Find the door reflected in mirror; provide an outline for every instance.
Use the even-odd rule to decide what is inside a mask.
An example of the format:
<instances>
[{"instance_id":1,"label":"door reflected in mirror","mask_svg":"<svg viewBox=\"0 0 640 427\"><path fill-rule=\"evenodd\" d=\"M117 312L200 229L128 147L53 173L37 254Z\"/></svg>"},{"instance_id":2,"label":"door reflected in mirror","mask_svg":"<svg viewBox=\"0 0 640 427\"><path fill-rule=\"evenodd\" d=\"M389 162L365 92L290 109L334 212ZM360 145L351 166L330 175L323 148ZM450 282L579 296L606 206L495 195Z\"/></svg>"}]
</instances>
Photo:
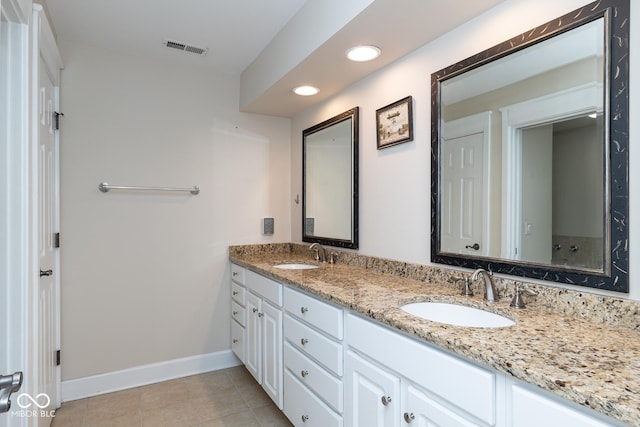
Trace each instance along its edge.
<instances>
[{"instance_id":1,"label":"door reflected in mirror","mask_svg":"<svg viewBox=\"0 0 640 427\"><path fill-rule=\"evenodd\" d=\"M628 234L625 223L628 210L628 188L619 181L626 178L628 164L628 61L628 3L613 0L594 3L442 70L432 75L432 201L435 210L432 219L432 261L474 268L481 267L495 271L622 291L627 290Z\"/></svg>"},{"instance_id":2,"label":"door reflected in mirror","mask_svg":"<svg viewBox=\"0 0 640 427\"><path fill-rule=\"evenodd\" d=\"M358 106L350 110L303 131L303 241L356 249L358 245L358 195L357 191L358 163Z\"/></svg>"}]
</instances>

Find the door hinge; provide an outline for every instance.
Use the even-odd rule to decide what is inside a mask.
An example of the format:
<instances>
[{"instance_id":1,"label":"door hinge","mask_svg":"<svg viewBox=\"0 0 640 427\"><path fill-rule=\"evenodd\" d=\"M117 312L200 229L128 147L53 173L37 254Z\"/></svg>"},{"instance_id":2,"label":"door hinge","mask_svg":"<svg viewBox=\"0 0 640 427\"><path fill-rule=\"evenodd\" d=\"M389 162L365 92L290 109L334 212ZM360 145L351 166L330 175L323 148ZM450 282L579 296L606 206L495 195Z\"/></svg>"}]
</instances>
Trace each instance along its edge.
<instances>
[{"instance_id":1,"label":"door hinge","mask_svg":"<svg viewBox=\"0 0 640 427\"><path fill-rule=\"evenodd\" d=\"M58 349L56 352L56 366L60 366L61 362L61 350Z\"/></svg>"},{"instance_id":2,"label":"door hinge","mask_svg":"<svg viewBox=\"0 0 640 427\"><path fill-rule=\"evenodd\" d=\"M54 248L60 248L60 233L58 232L59 233L54 233L54 245L53 243Z\"/></svg>"},{"instance_id":3,"label":"door hinge","mask_svg":"<svg viewBox=\"0 0 640 427\"><path fill-rule=\"evenodd\" d=\"M54 112L53 114L54 124L54 128L55 130L59 130L60 120L60 116L64 116L64 114L59 112Z\"/></svg>"}]
</instances>

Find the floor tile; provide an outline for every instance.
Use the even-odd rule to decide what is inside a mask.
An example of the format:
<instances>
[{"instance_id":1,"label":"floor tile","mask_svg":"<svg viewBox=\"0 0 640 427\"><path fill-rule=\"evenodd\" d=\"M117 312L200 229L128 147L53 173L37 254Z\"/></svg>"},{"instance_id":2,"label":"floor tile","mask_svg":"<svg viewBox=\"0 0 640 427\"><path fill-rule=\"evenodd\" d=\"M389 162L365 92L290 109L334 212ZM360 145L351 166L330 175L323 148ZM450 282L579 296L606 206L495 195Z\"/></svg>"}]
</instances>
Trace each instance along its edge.
<instances>
[{"instance_id":1,"label":"floor tile","mask_svg":"<svg viewBox=\"0 0 640 427\"><path fill-rule=\"evenodd\" d=\"M65 403L56 412L52 427L269 427L292 426L244 367L236 367L178 379Z\"/></svg>"}]
</instances>

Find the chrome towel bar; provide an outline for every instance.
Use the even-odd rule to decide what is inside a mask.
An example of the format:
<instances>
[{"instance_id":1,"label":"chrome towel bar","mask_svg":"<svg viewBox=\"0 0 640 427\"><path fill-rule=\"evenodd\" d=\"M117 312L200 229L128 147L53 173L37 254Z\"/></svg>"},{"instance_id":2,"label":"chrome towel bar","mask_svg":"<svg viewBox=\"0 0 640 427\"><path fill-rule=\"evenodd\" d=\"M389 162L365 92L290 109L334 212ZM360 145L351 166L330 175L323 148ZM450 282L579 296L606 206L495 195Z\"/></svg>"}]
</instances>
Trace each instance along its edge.
<instances>
[{"instance_id":1,"label":"chrome towel bar","mask_svg":"<svg viewBox=\"0 0 640 427\"><path fill-rule=\"evenodd\" d=\"M200 190L198 186L193 186L189 188L162 187L133 186L117 186L109 184L106 182L101 182L98 186L99 190L105 193L111 190L132 190L155 191L184 191L189 192L193 195L199 194Z\"/></svg>"}]
</instances>

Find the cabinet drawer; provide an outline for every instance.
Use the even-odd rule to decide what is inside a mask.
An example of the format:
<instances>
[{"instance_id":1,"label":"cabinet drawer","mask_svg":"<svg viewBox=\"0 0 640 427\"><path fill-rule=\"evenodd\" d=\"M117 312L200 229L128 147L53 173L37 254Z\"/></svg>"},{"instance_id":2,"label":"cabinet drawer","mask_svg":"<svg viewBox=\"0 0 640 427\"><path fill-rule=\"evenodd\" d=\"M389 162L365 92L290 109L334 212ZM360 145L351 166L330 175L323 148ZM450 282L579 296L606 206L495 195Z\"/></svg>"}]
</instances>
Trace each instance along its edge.
<instances>
[{"instance_id":1,"label":"cabinet drawer","mask_svg":"<svg viewBox=\"0 0 640 427\"><path fill-rule=\"evenodd\" d=\"M232 282L231 291L232 299L242 306L245 306L246 302L246 288L234 282Z\"/></svg>"},{"instance_id":2,"label":"cabinet drawer","mask_svg":"<svg viewBox=\"0 0 640 427\"><path fill-rule=\"evenodd\" d=\"M400 333L378 325L368 320L349 314L346 319L347 342L349 346L388 367L417 384L491 425L495 424L496 412L496 384L495 373L462 360L459 358L409 338Z\"/></svg>"},{"instance_id":3,"label":"cabinet drawer","mask_svg":"<svg viewBox=\"0 0 640 427\"><path fill-rule=\"evenodd\" d=\"M337 307L332 306L313 297L294 290L289 288L284 288L284 307L292 315L305 321L317 328L339 340L343 340L343 310Z\"/></svg>"},{"instance_id":4,"label":"cabinet drawer","mask_svg":"<svg viewBox=\"0 0 640 427\"><path fill-rule=\"evenodd\" d=\"M310 327L302 323L289 315L285 315L284 330L285 338L290 341L293 346L317 361L332 371L340 377L343 373L343 358L342 345L333 341Z\"/></svg>"},{"instance_id":5,"label":"cabinet drawer","mask_svg":"<svg viewBox=\"0 0 640 427\"><path fill-rule=\"evenodd\" d=\"M245 326L245 308L240 305L235 301L232 301L231 307L232 313L232 318L236 321L242 326Z\"/></svg>"},{"instance_id":6,"label":"cabinet drawer","mask_svg":"<svg viewBox=\"0 0 640 427\"><path fill-rule=\"evenodd\" d=\"M244 285L245 285L245 272L246 270L244 268L232 263L231 266L231 277L233 281L239 284Z\"/></svg>"},{"instance_id":7,"label":"cabinet drawer","mask_svg":"<svg viewBox=\"0 0 640 427\"><path fill-rule=\"evenodd\" d=\"M342 382L327 372L327 371L297 350L288 343L285 343L284 350L284 359L285 367L302 383L312 390L318 395L335 410L341 414L343 410L343 386Z\"/></svg>"},{"instance_id":8,"label":"cabinet drawer","mask_svg":"<svg viewBox=\"0 0 640 427\"><path fill-rule=\"evenodd\" d=\"M279 307L282 307L283 295L282 284L248 270L246 272L246 285L248 289L270 301Z\"/></svg>"},{"instance_id":9,"label":"cabinet drawer","mask_svg":"<svg viewBox=\"0 0 640 427\"><path fill-rule=\"evenodd\" d=\"M231 326L232 350L240 360L244 363L246 358L245 351L245 341L246 339L245 328L238 323L232 319Z\"/></svg>"},{"instance_id":10,"label":"cabinet drawer","mask_svg":"<svg viewBox=\"0 0 640 427\"><path fill-rule=\"evenodd\" d=\"M335 413L316 396L312 393L302 384L287 370L284 375L284 413L296 427L342 427L343 423L342 417Z\"/></svg>"},{"instance_id":11,"label":"cabinet drawer","mask_svg":"<svg viewBox=\"0 0 640 427\"><path fill-rule=\"evenodd\" d=\"M606 423L588 415L580 410L574 409L565 403L552 398L548 398L544 396L537 390L530 389L530 386L522 386L514 384L511 388L511 396L512 402L510 426L517 427L531 427L536 426L555 427L573 426L590 427L611 427L613 424Z\"/></svg>"}]
</instances>

